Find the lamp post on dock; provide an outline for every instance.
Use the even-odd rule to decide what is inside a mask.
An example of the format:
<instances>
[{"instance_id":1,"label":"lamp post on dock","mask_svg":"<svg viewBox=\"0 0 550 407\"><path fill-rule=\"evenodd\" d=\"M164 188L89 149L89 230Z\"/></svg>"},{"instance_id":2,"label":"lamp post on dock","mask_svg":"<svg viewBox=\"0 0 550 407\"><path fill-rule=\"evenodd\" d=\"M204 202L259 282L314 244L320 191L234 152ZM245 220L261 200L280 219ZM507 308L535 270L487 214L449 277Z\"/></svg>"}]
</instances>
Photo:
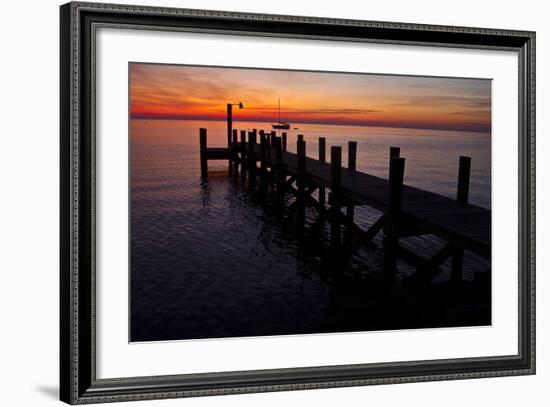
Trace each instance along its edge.
<instances>
[{"instance_id":1,"label":"lamp post on dock","mask_svg":"<svg viewBox=\"0 0 550 407\"><path fill-rule=\"evenodd\" d=\"M233 106L237 106L240 107L238 108L243 110L244 106L241 102L237 103L228 103L227 106L227 136L228 148L231 148L232 126L232 116Z\"/></svg>"}]
</instances>

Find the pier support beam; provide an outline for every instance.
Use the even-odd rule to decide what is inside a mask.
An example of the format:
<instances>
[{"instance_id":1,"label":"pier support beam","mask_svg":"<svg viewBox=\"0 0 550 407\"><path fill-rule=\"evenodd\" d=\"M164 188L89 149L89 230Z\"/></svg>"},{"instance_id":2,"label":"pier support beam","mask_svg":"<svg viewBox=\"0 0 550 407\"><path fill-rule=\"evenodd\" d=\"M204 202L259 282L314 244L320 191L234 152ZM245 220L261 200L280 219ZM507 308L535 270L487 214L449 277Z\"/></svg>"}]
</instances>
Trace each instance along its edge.
<instances>
[{"instance_id":1,"label":"pier support beam","mask_svg":"<svg viewBox=\"0 0 550 407\"><path fill-rule=\"evenodd\" d=\"M286 152L287 150L287 134L286 132L282 132L282 151Z\"/></svg>"},{"instance_id":2,"label":"pier support beam","mask_svg":"<svg viewBox=\"0 0 550 407\"><path fill-rule=\"evenodd\" d=\"M231 103L228 103L227 106L227 143L228 149L231 145L232 127L232 113L233 107Z\"/></svg>"},{"instance_id":3,"label":"pier support beam","mask_svg":"<svg viewBox=\"0 0 550 407\"><path fill-rule=\"evenodd\" d=\"M229 149L230 153L229 166L230 174L232 171L235 176L239 175L238 174L238 162L237 158L238 142L238 130L233 128L232 133L232 141Z\"/></svg>"},{"instance_id":4,"label":"pier support beam","mask_svg":"<svg viewBox=\"0 0 550 407\"><path fill-rule=\"evenodd\" d=\"M273 146L275 157L275 177L276 193L276 197L278 201L282 200L284 195L285 183L285 174L283 169L282 158L282 143L280 137L275 137Z\"/></svg>"},{"instance_id":5,"label":"pier support beam","mask_svg":"<svg viewBox=\"0 0 550 407\"><path fill-rule=\"evenodd\" d=\"M357 149L357 142L353 141L348 141L348 170L352 171L356 171ZM353 222L354 216L354 208L353 204L349 204L346 209L346 214L349 220Z\"/></svg>"},{"instance_id":6,"label":"pier support beam","mask_svg":"<svg viewBox=\"0 0 550 407\"><path fill-rule=\"evenodd\" d=\"M200 158L201 176L206 178L208 169L207 156L207 129L205 128L200 128L199 132L200 152Z\"/></svg>"},{"instance_id":7,"label":"pier support beam","mask_svg":"<svg viewBox=\"0 0 550 407\"><path fill-rule=\"evenodd\" d=\"M392 147L394 146L390 147L390 159L393 158L400 157L400 147Z\"/></svg>"},{"instance_id":8,"label":"pier support beam","mask_svg":"<svg viewBox=\"0 0 550 407\"><path fill-rule=\"evenodd\" d=\"M389 282L393 282L395 279L398 251L398 240L399 234L398 232L399 214L401 207L405 160L404 158L392 157L390 161L390 176L389 207L388 212L385 216L384 227L384 239L383 243L384 249L384 273Z\"/></svg>"},{"instance_id":9,"label":"pier support beam","mask_svg":"<svg viewBox=\"0 0 550 407\"><path fill-rule=\"evenodd\" d=\"M334 248L339 248L341 243L341 226L339 218L340 216L340 211L341 199L339 195L341 186L341 174L342 150L340 146L332 146L331 149L331 185L330 183L331 191L329 197L329 203L331 206L332 217L331 215L331 246Z\"/></svg>"},{"instance_id":10,"label":"pier support beam","mask_svg":"<svg viewBox=\"0 0 550 407\"><path fill-rule=\"evenodd\" d=\"M297 144L297 186L298 192L297 196L299 221L300 227L302 227L305 221L306 193L305 176L306 172L305 169L306 147L306 143L303 139L298 139Z\"/></svg>"},{"instance_id":11,"label":"pier support beam","mask_svg":"<svg viewBox=\"0 0 550 407\"><path fill-rule=\"evenodd\" d=\"M460 156L459 163L459 169L457 191L457 202L464 205L468 204L469 188L471 165L471 157ZM462 248L455 246L453 250L451 272L451 281L457 282L462 280L463 264L464 251Z\"/></svg>"},{"instance_id":12,"label":"pier support beam","mask_svg":"<svg viewBox=\"0 0 550 407\"><path fill-rule=\"evenodd\" d=\"M319 137L318 141L319 151L319 161L323 163L327 162L326 161L326 138L324 137ZM324 210L325 202L325 187L323 186L319 186L318 195L319 205L321 210Z\"/></svg>"},{"instance_id":13,"label":"pier support beam","mask_svg":"<svg viewBox=\"0 0 550 407\"><path fill-rule=\"evenodd\" d=\"M261 181L260 190L262 198L265 199L267 195L268 186L267 185L268 179L267 166L268 144L268 138L264 131L260 129L260 173Z\"/></svg>"},{"instance_id":14,"label":"pier support beam","mask_svg":"<svg viewBox=\"0 0 550 407\"><path fill-rule=\"evenodd\" d=\"M244 183L246 178L246 167L247 169L246 160L246 131L241 129L240 134L240 154L241 174L241 183Z\"/></svg>"},{"instance_id":15,"label":"pier support beam","mask_svg":"<svg viewBox=\"0 0 550 407\"><path fill-rule=\"evenodd\" d=\"M249 132L248 149L247 159L248 158L249 177L248 181L250 190L253 190L255 186L256 180L256 159L254 150L256 142L256 128L251 132Z\"/></svg>"},{"instance_id":16,"label":"pier support beam","mask_svg":"<svg viewBox=\"0 0 550 407\"><path fill-rule=\"evenodd\" d=\"M272 130L270 134L269 145L269 155L268 153L269 158L273 158L273 154L272 152L274 149L274 142L276 137L276 131L274 130Z\"/></svg>"}]
</instances>

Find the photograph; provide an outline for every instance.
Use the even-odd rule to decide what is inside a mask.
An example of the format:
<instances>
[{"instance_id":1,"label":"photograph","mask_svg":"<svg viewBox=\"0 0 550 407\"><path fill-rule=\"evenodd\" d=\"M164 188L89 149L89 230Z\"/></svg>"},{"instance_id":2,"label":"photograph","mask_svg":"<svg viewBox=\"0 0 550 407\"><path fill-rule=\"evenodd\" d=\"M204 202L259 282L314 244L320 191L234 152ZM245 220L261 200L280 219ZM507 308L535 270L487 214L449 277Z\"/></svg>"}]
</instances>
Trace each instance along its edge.
<instances>
[{"instance_id":1,"label":"photograph","mask_svg":"<svg viewBox=\"0 0 550 407\"><path fill-rule=\"evenodd\" d=\"M128 62L129 192L129 342L143 342L293 335L484 326L492 325L491 242L492 78L396 75L379 72L341 72Z\"/></svg>"}]
</instances>

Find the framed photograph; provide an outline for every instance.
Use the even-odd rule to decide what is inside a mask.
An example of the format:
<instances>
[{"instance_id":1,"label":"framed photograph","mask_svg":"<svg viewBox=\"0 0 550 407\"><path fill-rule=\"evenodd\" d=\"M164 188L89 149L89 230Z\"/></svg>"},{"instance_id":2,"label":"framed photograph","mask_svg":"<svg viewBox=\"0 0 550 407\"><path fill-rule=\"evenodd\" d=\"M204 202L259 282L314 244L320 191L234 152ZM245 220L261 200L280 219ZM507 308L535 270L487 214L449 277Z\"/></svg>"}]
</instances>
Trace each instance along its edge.
<instances>
[{"instance_id":1,"label":"framed photograph","mask_svg":"<svg viewBox=\"0 0 550 407\"><path fill-rule=\"evenodd\" d=\"M515 375L535 374L535 33L504 30L74 2L61 6L61 310L61 401L74 404Z\"/></svg>"}]
</instances>

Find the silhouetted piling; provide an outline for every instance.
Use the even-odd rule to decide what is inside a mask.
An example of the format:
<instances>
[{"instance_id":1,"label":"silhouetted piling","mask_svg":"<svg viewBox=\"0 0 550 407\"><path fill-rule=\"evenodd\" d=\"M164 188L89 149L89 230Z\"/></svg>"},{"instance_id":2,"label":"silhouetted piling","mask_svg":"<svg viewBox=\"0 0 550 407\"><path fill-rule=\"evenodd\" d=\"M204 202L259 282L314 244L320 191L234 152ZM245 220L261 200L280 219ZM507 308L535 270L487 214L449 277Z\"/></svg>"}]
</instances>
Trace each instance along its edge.
<instances>
[{"instance_id":1,"label":"silhouetted piling","mask_svg":"<svg viewBox=\"0 0 550 407\"><path fill-rule=\"evenodd\" d=\"M356 171L357 149L357 142L353 141L348 141L348 170L352 171ZM353 222L354 216L354 207L352 203L348 203L346 210L346 214L349 220Z\"/></svg>"},{"instance_id":2,"label":"silhouetted piling","mask_svg":"<svg viewBox=\"0 0 550 407\"><path fill-rule=\"evenodd\" d=\"M393 282L395 278L398 250L398 240L399 234L398 230L399 224L399 215L401 207L402 194L404 173L405 159L397 157L392 157L390 161L390 176L389 207L385 217L384 228L384 273L388 280Z\"/></svg>"},{"instance_id":3,"label":"silhouetted piling","mask_svg":"<svg viewBox=\"0 0 550 407\"><path fill-rule=\"evenodd\" d=\"M319 137L318 141L319 153L319 161L323 163L327 162L326 161L326 138L324 137ZM325 201L325 187L323 186L319 186L318 193L319 206L324 209Z\"/></svg>"},{"instance_id":4,"label":"silhouetted piling","mask_svg":"<svg viewBox=\"0 0 550 407\"><path fill-rule=\"evenodd\" d=\"M287 150L287 134L288 133L284 132L282 134L282 151L286 152Z\"/></svg>"},{"instance_id":5,"label":"silhouetted piling","mask_svg":"<svg viewBox=\"0 0 550 407\"><path fill-rule=\"evenodd\" d=\"M246 161L246 131L241 129L240 134L240 153L241 183L245 183L244 182L246 178L247 166L245 159Z\"/></svg>"},{"instance_id":6,"label":"silhouetted piling","mask_svg":"<svg viewBox=\"0 0 550 407\"><path fill-rule=\"evenodd\" d=\"M464 205L468 204L469 189L471 166L471 157L460 156L459 163L459 170L457 188L457 202ZM453 250L451 269L451 280L454 282L461 281L463 272L463 263L464 251L461 247L455 246Z\"/></svg>"},{"instance_id":7,"label":"silhouetted piling","mask_svg":"<svg viewBox=\"0 0 550 407\"><path fill-rule=\"evenodd\" d=\"M274 143L276 136L276 131L272 130L270 134L269 145L269 157L272 158L272 151L274 148Z\"/></svg>"},{"instance_id":8,"label":"silhouetted piling","mask_svg":"<svg viewBox=\"0 0 550 407\"><path fill-rule=\"evenodd\" d=\"M460 156L459 163L459 172L457 188L457 201L462 204L468 204L469 188L471 167L471 157Z\"/></svg>"},{"instance_id":9,"label":"silhouetted piling","mask_svg":"<svg viewBox=\"0 0 550 407\"><path fill-rule=\"evenodd\" d=\"M241 130L240 133L240 144L241 152L244 152L246 148L246 132L245 130Z\"/></svg>"},{"instance_id":10,"label":"silhouetted piling","mask_svg":"<svg viewBox=\"0 0 550 407\"><path fill-rule=\"evenodd\" d=\"M299 221L301 226L305 220L305 202L306 196L305 192L306 188L305 182L306 174L305 170L306 152L306 142L302 139L297 141L297 181L298 193L297 200L298 198Z\"/></svg>"},{"instance_id":11,"label":"silhouetted piling","mask_svg":"<svg viewBox=\"0 0 550 407\"><path fill-rule=\"evenodd\" d=\"M390 158L400 157L400 147L390 147Z\"/></svg>"},{"instance_id":12,"label":"silhouetted piling","mask_svg":"<svg viewBox=\"0 0 550 407\"><path fill-rule=\"evenodd\" d=\"M256 128L251 132L249 132L248 148L248 152L247 157L248 157L249 179L248 177L249 183L249 188L254 189L256 181L256 158L254 149L256 142Z\"/></svg>"},{"instance_id":13,"label":"silhouetted piling","mask_svg":"<svg viewBox=\"0 0 550 407\"><path fill-rule=\"evenodd\" d=\"M278 200L282 199L284 192L285 175L282 162L282 142L281 138L277 137L274 140L274 146L273 146L275 157L275 175L276 191L276 195Z\"/></svg>"},{"instance_id":14,"label":"silhouetted piling","mask_svg":"<svg viewBox=\"0 0 550 407\"><path fill-rule=\"evenodd\" d=\"M207 129L203 128L200 128L200 158L201 174L204 178L207 174L208 169L207 156Z\"/></svg>"},{"instance_id":15,"label":"silhouetted piling","mask_svg":"<svg viewBox=\"0 0 550 407\"><path fill-rule=\"evenodd\" d=\"M330 183L331 191L329 197L329 202L331 206L331 210L332 214L331 219L331 245L334 249L340 247L341 231L340 215L341 199L340 195L341 181L342 150L340 146L332 146L331 149L331 185Z\"/></svg>"},{"instance_id":16,"label":"silhouetted piling","mask_svg":"<svg viewBox=\"0 0 550 407\"><path fill-rule=\"evenodd\" d=\"M227 146L229 149L231 145L232 127L232 112L233 108L232 104L228 103L227 106Z\"/></svg>"},{"instance_id":17,"label":"silhouetted piling","mask_svg":"<svg viewBox=\"0 0 550 407\"><path fill-rule=\"evenodd\" d=\"M229 159L230 164L230 168L232 165L233 172L236 177L238 174L238 156L237 158L238 150L238 131L237 129L233 129L232 134L232 141L230 150L231 156L230 161Z\"/></svg>"}]
</instances>

